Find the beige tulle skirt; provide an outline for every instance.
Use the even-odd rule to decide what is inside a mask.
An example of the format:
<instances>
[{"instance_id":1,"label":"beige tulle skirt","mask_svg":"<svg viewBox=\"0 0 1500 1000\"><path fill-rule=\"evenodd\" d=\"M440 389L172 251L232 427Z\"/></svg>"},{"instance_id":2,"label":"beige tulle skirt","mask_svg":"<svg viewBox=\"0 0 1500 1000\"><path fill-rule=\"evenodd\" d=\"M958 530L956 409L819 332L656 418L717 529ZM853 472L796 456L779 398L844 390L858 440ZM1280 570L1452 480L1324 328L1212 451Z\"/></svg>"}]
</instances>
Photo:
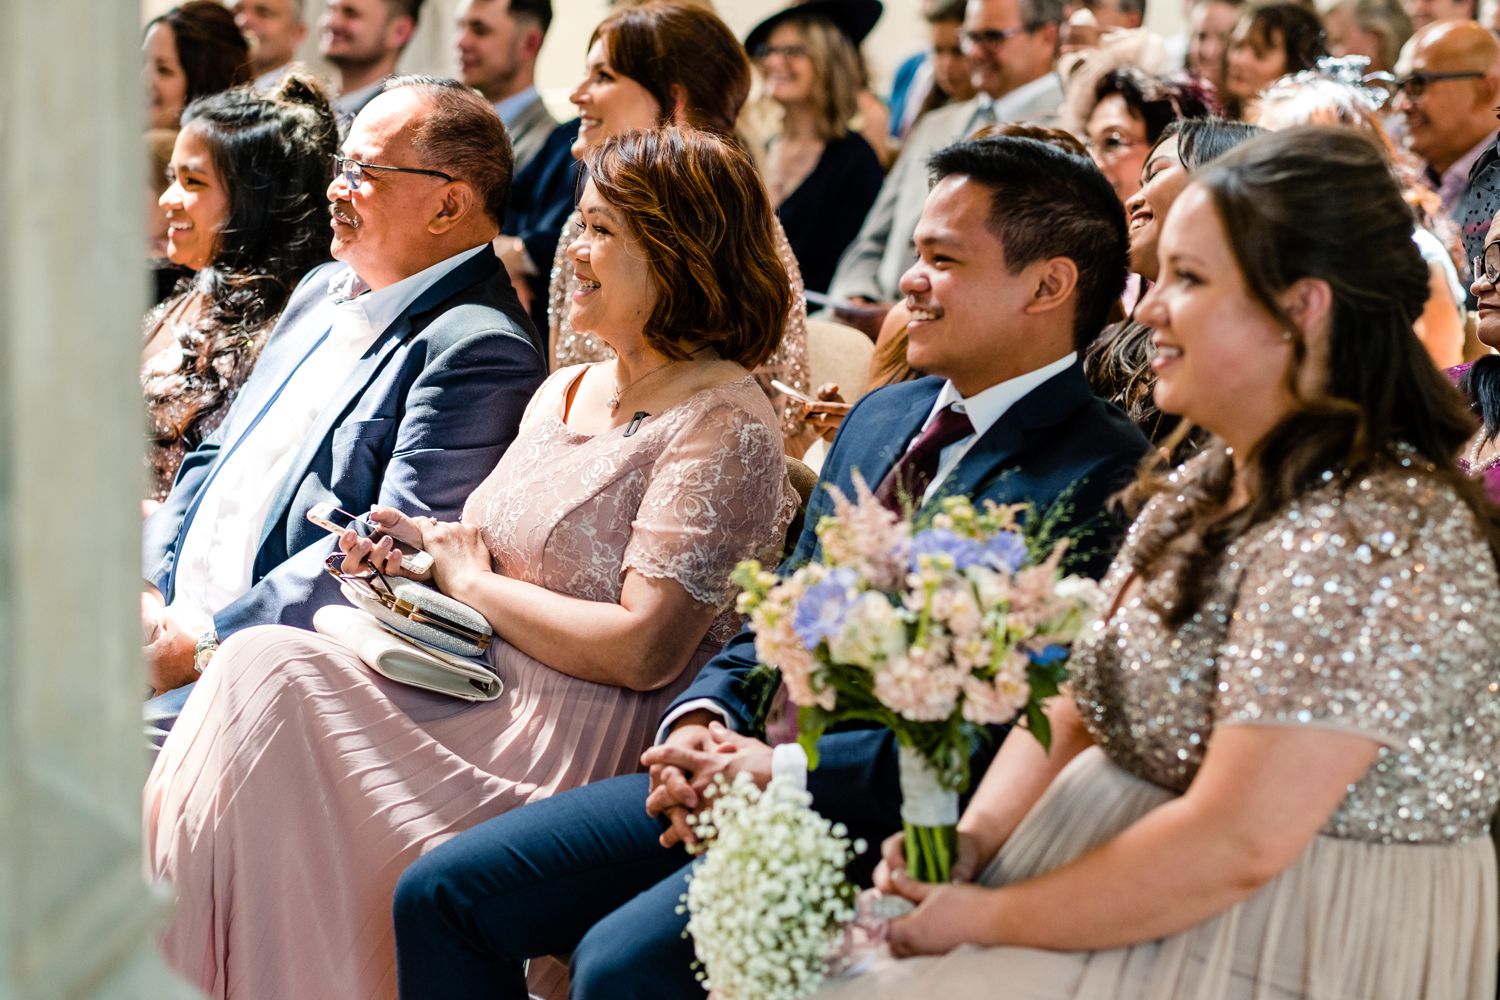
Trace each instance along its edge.
<instances>
[{"instance_id":1,"label":"beige tulle skirt","mask_svg":"<svg viewBox=\"0 0 1500 1000\"><path fill-rule=\"evenodd\" d=\"M1492 1000L1495 996L1497 902L1495 848L1489 838L1438 846L1383 845L1317 837L1293 866L1246 901L1178 935L1125 948L1098 952L1056 952L1022 948L961 948L943 957L884 961L865 975L828 984L820 1000L929 997L1007 1000L1128 1000L1292 1000ZM983 876L985 884L1009 884L1056 868L1104 842L1173 795L1124 771L1094 747L1066 767Z\"/></svg>"}]
</instances>

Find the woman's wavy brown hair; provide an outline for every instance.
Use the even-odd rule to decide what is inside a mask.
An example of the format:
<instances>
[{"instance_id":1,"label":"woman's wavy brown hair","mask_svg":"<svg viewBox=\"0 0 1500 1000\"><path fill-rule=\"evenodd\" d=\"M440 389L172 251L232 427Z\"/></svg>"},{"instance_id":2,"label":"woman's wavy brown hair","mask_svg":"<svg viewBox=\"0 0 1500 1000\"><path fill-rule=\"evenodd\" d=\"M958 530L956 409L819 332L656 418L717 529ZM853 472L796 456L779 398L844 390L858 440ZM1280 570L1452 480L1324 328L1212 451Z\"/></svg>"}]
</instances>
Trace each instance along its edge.
<instances>
[{"instance_id":1,"label":"woman's wavy brown hair","mask_svg":"<svg viewBox=\"0 0 1500 1000\"><path fill-rule=\"evenodd\" d=\"M655 0L644 5L615 11L595 28L589 44L602 40L609 66L647 89L663 111L660 126L671 124L680 96L686 122L694 128L733 138L736 120L750 92L751 72L748 56L735 35L713 11L689 3L672 0Z\"/></svg>"},{"instance_id":2,"label":"woman's wavy brown hair","mask_svg":"<svg viewBox=\"0 0 1500 1000\"><path fill-rule=\"evenodd\" d=\"M588 158L589 177L602 199L619 211L642 247L659 298L643 326L646 344L667 357L684 360L697 348L710 344L724 357L751 369L764 362L778 345L792 301L789 276L777 253L774 236L774 214L762 182L750 158L737 145L720 136L699 130L670 127L625 133L605 140Z\"/></svg>"},{"instance_id":3,"label":"woman's wavy brown hair","mask_svg":"<svg viewBox=\"0 0 1500 1000\"><path fill-rule=\"evenodd\" d=\"M1235 509L1229 501L1236 474L1224 449L1210 450L1200 476L1171 488L1187 497L1185 514L1141 536L1132 568L1143 577L1175 571L1177 592L1157 610L1169 624L1180 624L1199 607L1208 567L1233 540L1330 478L1348 484L1409 457L1450 487L1474 513L1480 529L1500 563L1500 513L1456 466L1455 457L1474 431L1474 423L1460 395L1430 361L1411 328L1428 296L1428 269L1412 238L1413 218L1383 152L1364 135L1340 127L1302 127L1251 139L1208 166L1193 182L1207 190L1251 296L1289 333L1294 352L1286 384L1299 405L1244 456L1249 503ZM1298 391L1299 373L1308 358L1306 339L1276 297L1303 277L1324 280L1332 290L1326 385L1313 399ZM1126 494L1132 511L1168 486L1158 470L1146 473Z\"/></svg>"}]
</instances>

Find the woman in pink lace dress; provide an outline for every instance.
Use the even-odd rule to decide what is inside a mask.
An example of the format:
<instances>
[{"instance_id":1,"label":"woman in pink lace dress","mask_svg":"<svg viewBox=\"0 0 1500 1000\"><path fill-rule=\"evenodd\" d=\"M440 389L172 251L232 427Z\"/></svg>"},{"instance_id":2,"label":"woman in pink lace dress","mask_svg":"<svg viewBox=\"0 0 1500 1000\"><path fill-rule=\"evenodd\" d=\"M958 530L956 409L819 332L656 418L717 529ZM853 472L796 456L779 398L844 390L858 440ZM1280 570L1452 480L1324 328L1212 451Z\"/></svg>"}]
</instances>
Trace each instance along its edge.
<instances>
[{"instance_id":1,"label":"woman in pink lace dress","mask_svg":"<svg viewBox=\"0 0 1500 1000\"><path fill-rule=\"evenodd\" d=\"M505 685L498 701L468 704L389 682L337 644L317 634L278 626L247 630L223 644L163 749L145 793L148 866L179 898L163 947L174 968L215 997L372 1000L395 993L390 897L397 876L417 855L476 823L553 792L635 769L661 712L736 625L727 577L737 560L778 548L795 502L786 478L776 415L748 372L775 346L790 299L772 241L771 208L746 156L708 134L668 130L617 136L594 153L582 205L585 222L570 250L584 283L571 304L576 324L597 331L617 352L612 361L560 370L537 391L514 444L452 525L381 509L376 518L434 555L434 583L485 613L497 633L487 659ZM345 533L346 569L369 561L393 571L389 540L375 546ZM697 210L717 202L722 216Z\"/></svg>"}]
</instances>

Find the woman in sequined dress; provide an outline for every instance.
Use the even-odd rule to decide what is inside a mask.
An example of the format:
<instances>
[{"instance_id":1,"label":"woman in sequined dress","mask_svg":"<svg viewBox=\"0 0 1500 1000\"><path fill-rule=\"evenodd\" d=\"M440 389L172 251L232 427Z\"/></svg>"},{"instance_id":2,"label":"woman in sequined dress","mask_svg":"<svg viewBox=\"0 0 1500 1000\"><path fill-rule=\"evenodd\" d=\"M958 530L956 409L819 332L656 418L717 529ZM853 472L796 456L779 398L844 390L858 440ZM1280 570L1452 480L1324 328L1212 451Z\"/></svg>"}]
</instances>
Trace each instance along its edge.
<instances>
[{"instance_id":1,"label":"woman in sequined dress","mask_svg":"<svg viewBox=\"0 0 1500 1000\"><path fill-rule=\"evenodd\" d=\"M628 8L612 14L596 28L588 51L585 77L572 94L582 122L572 153L581 160L608 136L669 123L706 130L736 142L735 122L750 90L750 66L746 53L729 28L713 13L691 3L662 1L639 8ZM805 300L801 273L779 221L775 226L775 248L789 277L792 303L778 347L754 373L776 408L784 435L791 439L803 430L800 406L770 388L773 377L805 393L808 389ZM573 329L568 304L579 285L567 252L578 218L576 211L564 222L551 271L548 311L552 370L575 364L606 360L613 354L607 344L589 332ZM723 211L713 204L702 206L704 211Z\"/></svg>"},{"instance_id":2,"label":"woman in sequined dress","mask_svg":"<svg viewBox=\"0 0 1500 1000\"><path fill-rule=\"evenodd\" d=\"M1500 515L1452 459L1473 429L1460 399L1427 360L1411 328L1427 297L1427 268L1411 239L1412 223L1378 149L1349 130L1299 129L1255 138L1206 168L1177 200L1160 240L1161 278L1139 310L1156 331L1157 403L1214 433L1218 444L1168 475L1145 477L1132 491L1145 505L1103 586L1111 607L1073 654L1074 695L1053 700L1050 752L1021 730L1012 732L960 822L962 868L981 884L916 885L901 868L899 840L886 844L877 883L918 905L888 928L896 959L826 989L826 998L1266 998L1487 999L1495 995L1496 859L1487 829L1500 797L1500 648Z\"/></svg>"},{"instance_id":3,"label":"woman in sequined dress","mask_svg":"<svg viewBox=\"0 0 1500 1000\"><path fill-rule=\"evenodd\" d=\"M184 456L218 426L235 394L250 372L267 335L298 282L309 269L327 259L329 243L325 193L337 140L335 121L323 88L312 78L289 73L274 94L264 95L239 87L197 100L187 107L171 158L168 186L159 203L167 215L168 258L196 273L181 283L174 295L146 315L143 338L142 384L149 421L147 458L152 501L167 494Z\"/></svg>"}]
</instances>

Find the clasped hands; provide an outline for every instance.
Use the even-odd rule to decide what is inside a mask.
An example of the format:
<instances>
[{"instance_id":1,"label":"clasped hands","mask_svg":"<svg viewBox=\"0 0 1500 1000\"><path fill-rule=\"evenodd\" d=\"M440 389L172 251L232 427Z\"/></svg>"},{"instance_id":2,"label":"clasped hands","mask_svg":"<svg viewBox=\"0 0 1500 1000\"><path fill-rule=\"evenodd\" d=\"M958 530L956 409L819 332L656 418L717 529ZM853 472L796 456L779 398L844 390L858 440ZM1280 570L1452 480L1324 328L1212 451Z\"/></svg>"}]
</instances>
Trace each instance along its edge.
<instances>
[{"instance_id":1,"label":"clasped hands","mask_svg":"<svg viewBox=\"0 0 1500 1000\"><path fill-rule=\"evenodd\" d=\"M692 815L709 800L713 779L721 773L730 781L742 772L748 772L761 789L770 782L772 750L765 742L733 732L709 712L699 711L682 717L664 742L647 750L640 760L649 769L650 789L645 805L648 815L665 819L669 825L659 838L663 847L670 848L680 843L691 849L699 844L690 824Z\"/></svg>"},{"instance_id":2,"label":"clasped hands","mask_svg":"<svg viewBox=\"0 0 1500 1000\"><path fill-rule=\"evenodd\" d=\"M1001 891L972 885L972 879L998 848L961 829L958 835L958 852L953 869L954 883L933 886L913 879L906 869L903 834L893 834L880 845L882 858L875 872L875 885L882 893L903 897L917 905L912 912L889 923L887 942L897 956L943 954L964 943L1001 944L984 938ZM708 801L715 775L722 774L732 781L739 772L748 772L761 789L770 782L772 748L764 742L732 731L705 711L684 716L663 743L647 750L640 760L649 768L650 788L646 802L646 813L665 819L669 825L659 838L663 847L698 845L698 839L690 827L691 816Z\"/></svg>"}]
</instances>

